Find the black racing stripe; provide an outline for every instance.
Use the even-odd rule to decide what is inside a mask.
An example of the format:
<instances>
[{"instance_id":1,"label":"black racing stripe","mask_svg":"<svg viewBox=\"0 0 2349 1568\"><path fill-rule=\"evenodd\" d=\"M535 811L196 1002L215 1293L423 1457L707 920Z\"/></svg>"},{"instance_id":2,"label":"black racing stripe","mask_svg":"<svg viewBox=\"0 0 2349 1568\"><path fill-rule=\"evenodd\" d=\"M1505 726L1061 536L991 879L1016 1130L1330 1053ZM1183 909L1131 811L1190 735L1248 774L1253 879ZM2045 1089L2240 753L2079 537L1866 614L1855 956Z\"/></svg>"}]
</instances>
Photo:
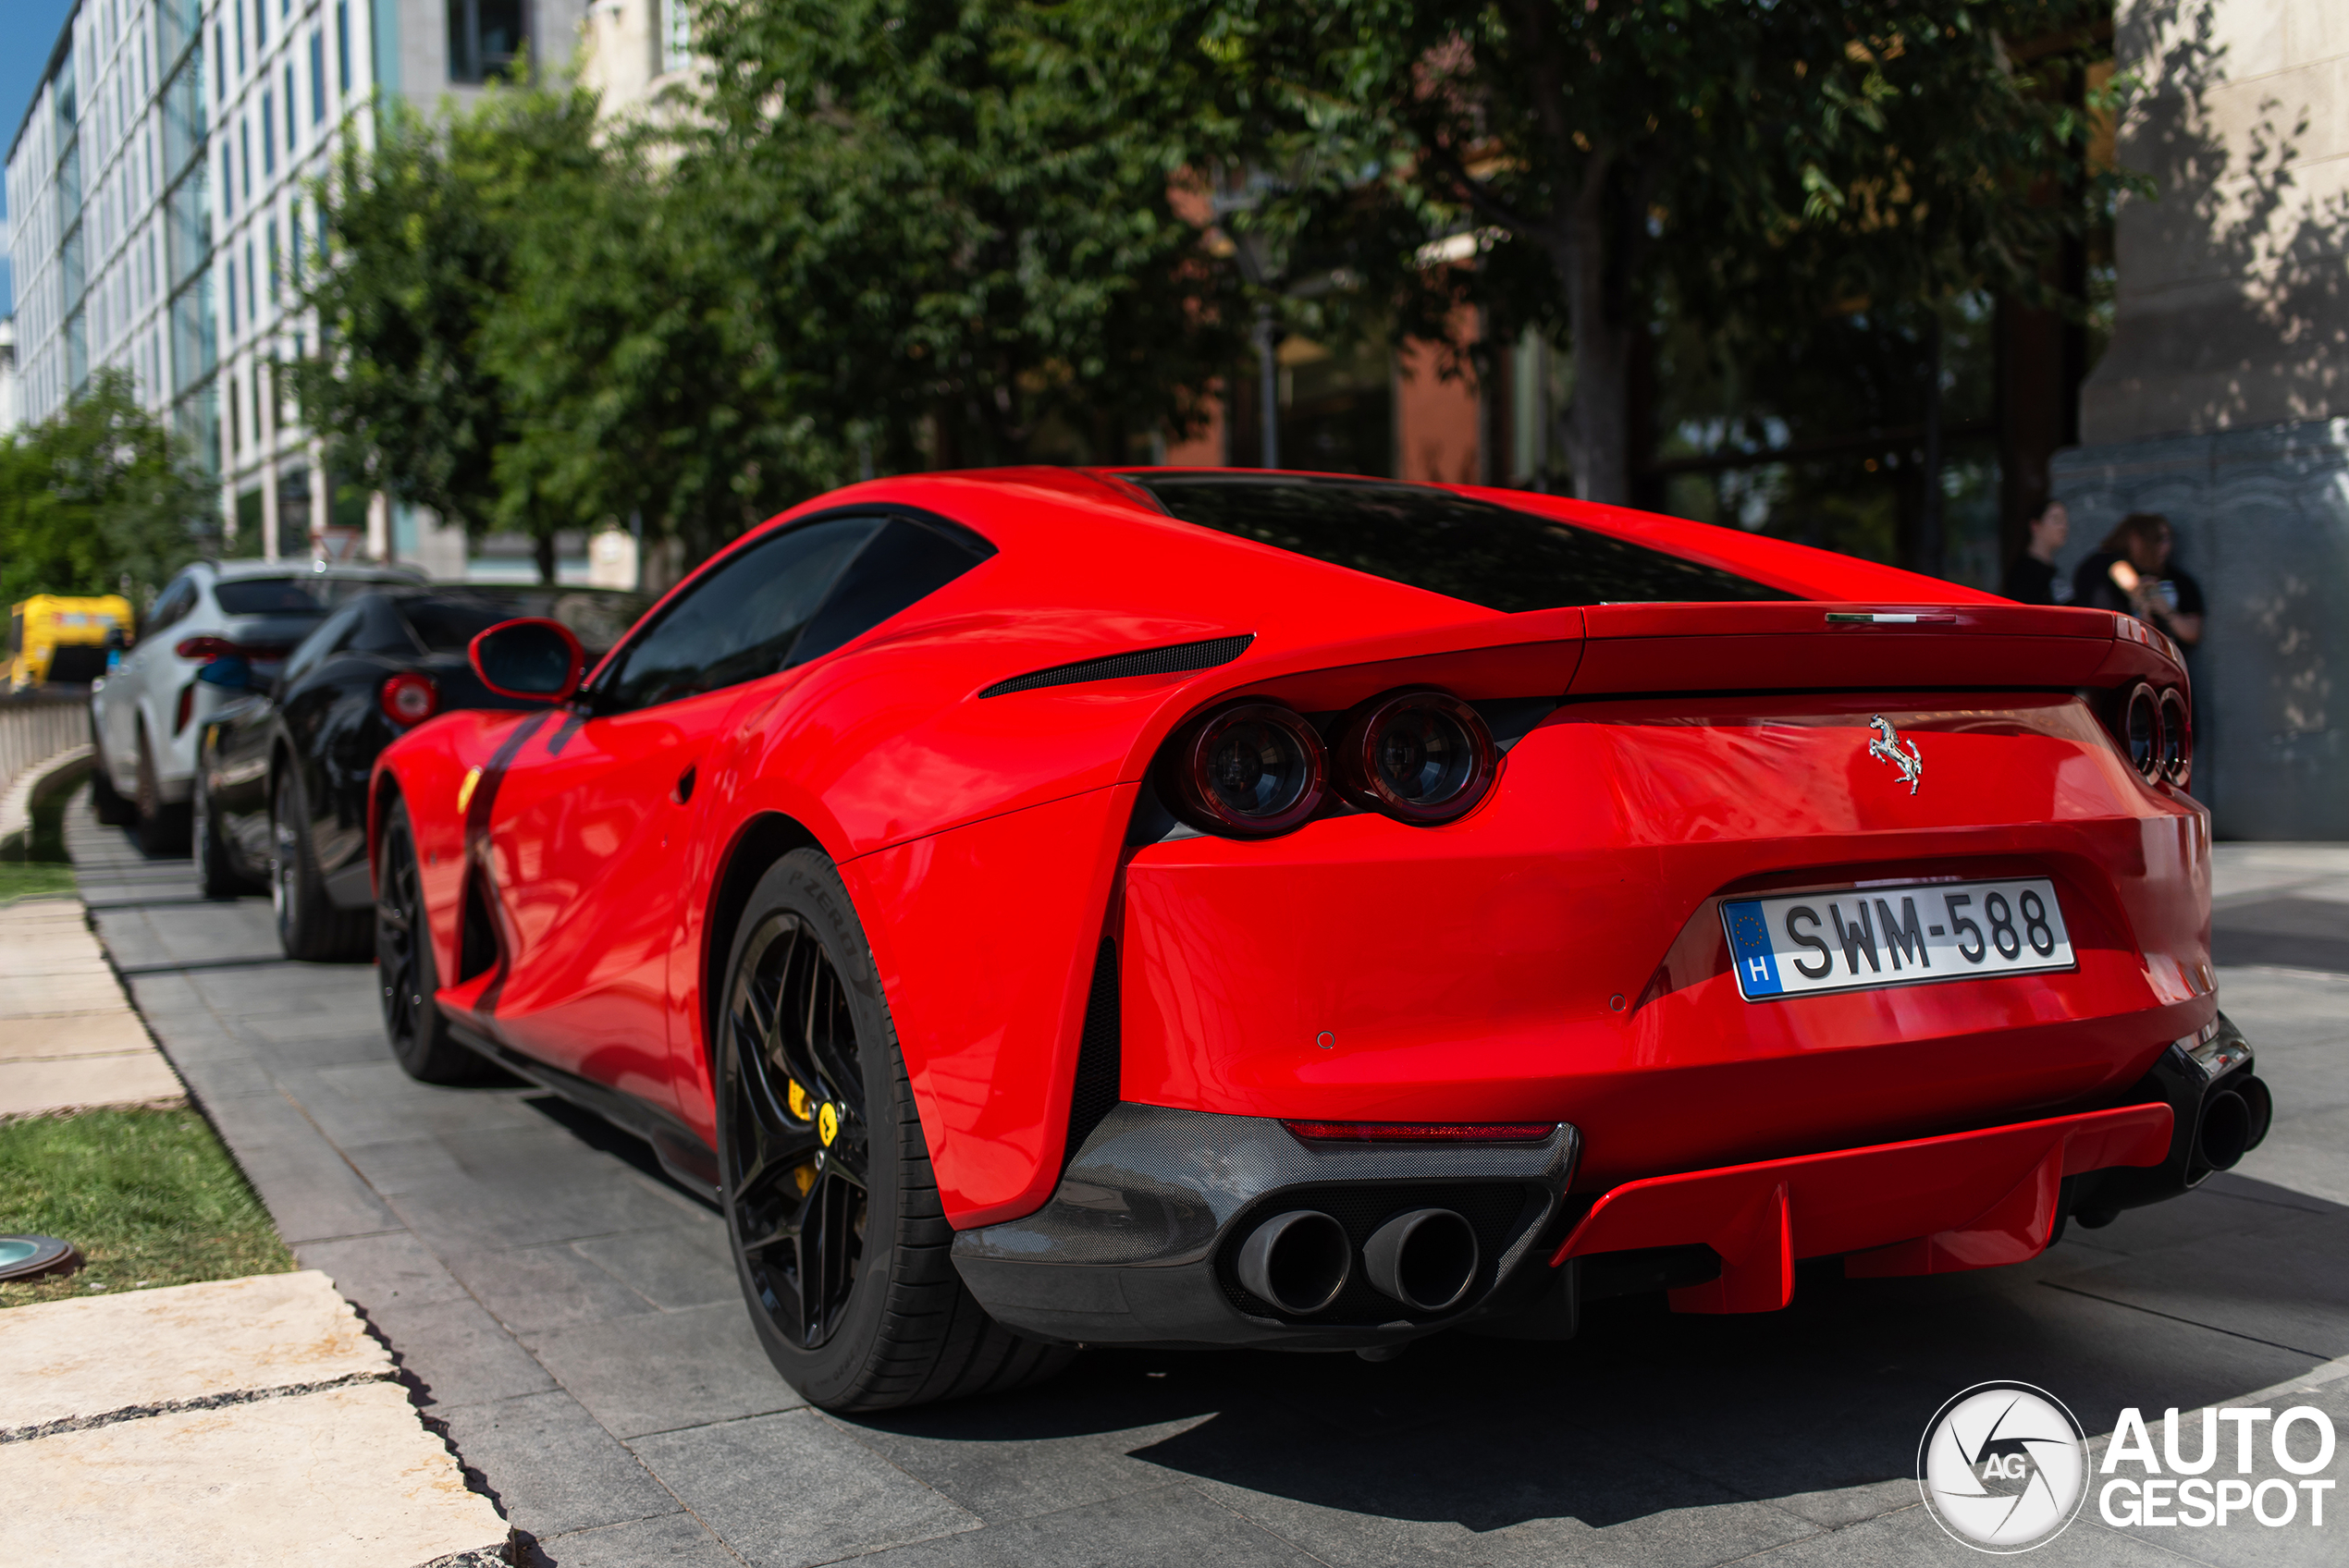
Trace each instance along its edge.
<instances>
[{"instance_id":1,"label":"black racing stripe","mask_svg":"<svg viewBox=\"0 0 2349 1568\"><path fill-rule=\"evenodd\" d=\"M482 877L486 907L495 910L494 885L488 878L488 831L494 802L511 760L552 716L552 709L532 715L517 724L485 766L467 805L465 827L467 877ZM498 973L480 996L477 1011L494 1018L498 1001L508 974L508 957L498 926L492 921L493 935L499 935ZM461 894L459 909L461 923L464 904Z\"/></svg>"},{"instance_id":2,"label":"black racing stripe","mask_svg":"<svg viewBox=\"0 0 2349 1568\"><path fill-rule=\"evenodd\" d=\"M582 727L587 715L584 707L575 707L570 711L561 726L549 737L546 750L549 756L559 755Z\"/></svg>"},{"instance_id":3,"label":"black racing stripe","mask_svg":"<svg viewBox=\"0 0 2349 1568\"><path fill-rule=\"evenodd\" d=\"M1148 674L1197 671L1219 666L1236 659L1252 643L1254 634L1243 634L1089 659L1035 671L999 681L978 693L983 699L1042 688Z\"/></svg>"}]
</instances>

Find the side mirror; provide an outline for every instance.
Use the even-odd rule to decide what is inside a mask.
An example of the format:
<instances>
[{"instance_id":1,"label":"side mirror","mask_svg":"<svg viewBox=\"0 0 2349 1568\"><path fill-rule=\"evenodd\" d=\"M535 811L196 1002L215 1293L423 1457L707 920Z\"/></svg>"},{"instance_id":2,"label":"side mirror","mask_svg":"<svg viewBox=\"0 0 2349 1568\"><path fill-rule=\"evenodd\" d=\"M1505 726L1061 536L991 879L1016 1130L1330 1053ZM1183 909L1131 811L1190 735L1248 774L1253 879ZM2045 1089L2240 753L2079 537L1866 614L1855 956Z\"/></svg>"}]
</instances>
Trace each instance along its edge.
<instances>
[{"instance_id":1,"label":"side mirror","mask_svg":"<svg viewBox=\"0 0 2349 1568\"><path fill-rule=\"evenodd\" d=\"M540 617L505 621L476 635L467 649L472 668L486 686L500 695L555 703L564 702L575 692L584 673L584 652L575 635L560 622Z\"/></svg>"}]
</instances>

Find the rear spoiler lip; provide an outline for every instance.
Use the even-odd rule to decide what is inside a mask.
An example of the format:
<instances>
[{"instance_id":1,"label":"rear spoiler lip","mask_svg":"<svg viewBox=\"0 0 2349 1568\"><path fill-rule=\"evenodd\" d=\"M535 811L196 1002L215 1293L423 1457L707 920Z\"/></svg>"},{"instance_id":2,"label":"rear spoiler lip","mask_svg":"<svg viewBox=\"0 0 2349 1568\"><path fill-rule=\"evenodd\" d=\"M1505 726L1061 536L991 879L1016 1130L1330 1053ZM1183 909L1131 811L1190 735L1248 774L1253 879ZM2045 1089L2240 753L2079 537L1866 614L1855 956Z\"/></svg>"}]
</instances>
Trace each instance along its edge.
<instances>
[{"instance_id":1,"label":"rear spoiler lip","mask_svg":"<svg viewBox=\"0 0 2349 1568\"><path fill-rule=\"evenodd\" d=\"M1746 634L1831 636L1996 634L2105 640L2126 634L2116 622L2141 627L2134 619L2101 610L1999 603L1771 600L1725 603L1616 603L1589 606L1584 612L1585 635L1593 641L1623 638L1714 636Z\"/></svg>"}]
</instances>

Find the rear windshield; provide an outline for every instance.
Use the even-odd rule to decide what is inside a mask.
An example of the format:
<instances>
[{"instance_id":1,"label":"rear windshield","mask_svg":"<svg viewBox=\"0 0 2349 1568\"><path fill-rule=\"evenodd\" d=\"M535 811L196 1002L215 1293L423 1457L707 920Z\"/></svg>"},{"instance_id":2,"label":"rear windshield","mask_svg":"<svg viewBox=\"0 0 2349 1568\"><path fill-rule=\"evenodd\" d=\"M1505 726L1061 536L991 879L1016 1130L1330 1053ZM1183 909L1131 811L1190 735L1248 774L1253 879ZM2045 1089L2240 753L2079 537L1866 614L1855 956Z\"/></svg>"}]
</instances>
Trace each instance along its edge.
<instances>
[{"instance_id":1,"label":"rear windshield","mask_svg":"<svg viewBox=\"0 0 2349 1568\"><path fill-rule=\"evenodd\" d=\"M222 612L231 616L323 617L329 606L314 580L289 577L228 579L215 583L215 595Z\"/></svg>"},{"instance_id":2,"label":"rear windshield","mask_svg":"<svg viewBox=\"0 0 2349 1568\"><path fill-rule=\"evenodd\" d=\"M593 593L552 590L478 590L400 599L399 611L424 650L433 653L462 652L480 632L507 620L524 617L552 619L570 629L591 656L609 651L651 602L645 595L611 591Z\"/></svg>"},{"instance_id":3,"label":"rear windshield","mask_svg":"<svg viewBox=\"0 0 2349 1568\"><path fill-rule=\"evenodd\" d=\"M361 594L412 583L413 579L385 578L313 574L277 577L241 576L215 581L214 594L223 614L232 616L264 616L275 618L319 618L347 601Z\"/></svg>"},{"instance_id":4,"label":"rear windshield","mask_svg":"<svg viewBox=\"0 0 2349 1568\"><path fill-rule=\"evenodd\" d=\"M1286 478L1269 480L1178 473L1129 473L1124 476L1150 494L1175 519L1507 613L1602 603L1782 600L1796 596L1729 572L1610 536L1439 490L1367 481Z\"/></svg>"}]
</instances>

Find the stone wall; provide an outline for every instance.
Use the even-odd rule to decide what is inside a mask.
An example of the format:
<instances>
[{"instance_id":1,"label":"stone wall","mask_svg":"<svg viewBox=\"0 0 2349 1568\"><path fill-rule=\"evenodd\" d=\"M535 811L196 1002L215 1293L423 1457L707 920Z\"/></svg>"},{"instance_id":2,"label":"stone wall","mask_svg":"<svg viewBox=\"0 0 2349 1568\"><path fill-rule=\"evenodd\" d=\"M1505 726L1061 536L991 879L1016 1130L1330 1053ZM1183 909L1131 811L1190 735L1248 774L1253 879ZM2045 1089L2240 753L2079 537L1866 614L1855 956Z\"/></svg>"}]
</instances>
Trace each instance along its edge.
<instances>
[{"instance_id":1,"label":"stone wall","mask_svg":"<svg viewBox=\"0 0 2349 1568\"><path fill-rule=\"evenodd\" d=\"M2201 582L2208 602L2204 642L2193 657L2198 729L2195 793L2212 804L2220 835L2242 839L2349 838L2349 741L2335 682L2349 665L2349 0L2122 0L2115 23L2118 66L2144 84L2120 125L2119 159L2157 182L2157 198L2125 200L2117 216L2117 311L2111 342L2081 393L2082 446L2056 457L2050 477L2074 518L2067 570L2132 509L2167 513L2176 529L2178 562Z\"/></svg>"},{"instance_id":2,"label":"stone wall","mask_svg":"<svg viewBox=\"0 0 2349 1568\"><path fill-rule=\"evenodd\" d=\"M2194 793L2211 805L2220 837L2253 839L2349 839L2349 417L2073 448L2054 460L2052 485L2072 512L2072 540L2060 564L2068 573L2128 511L2158 511L2171 517L2176 538L2175 561L2201 583L2208 604L2204 643L2188 657L2194 682L2197 757Z\"/></svg>"}]
</instances>

